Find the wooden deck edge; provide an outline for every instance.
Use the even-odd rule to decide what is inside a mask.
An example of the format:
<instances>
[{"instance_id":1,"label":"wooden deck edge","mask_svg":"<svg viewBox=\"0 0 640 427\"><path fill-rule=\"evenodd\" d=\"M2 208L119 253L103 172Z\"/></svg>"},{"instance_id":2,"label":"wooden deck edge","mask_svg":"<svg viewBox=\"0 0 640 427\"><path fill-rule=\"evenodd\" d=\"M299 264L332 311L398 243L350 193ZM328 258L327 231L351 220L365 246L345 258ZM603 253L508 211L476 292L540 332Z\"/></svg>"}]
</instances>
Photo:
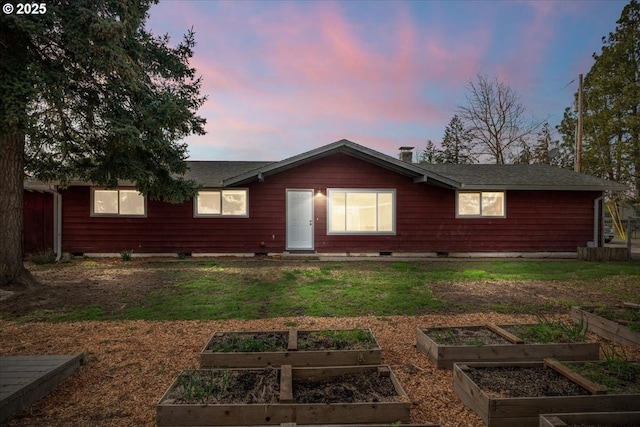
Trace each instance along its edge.
<instances>
[{"instance_id":1,"label":"wooden deck edge","mask_svg":"<svg viewBox=\"0 0 640 427\"><path fill-rule=\"evenodd\" d=\"M18 412L26 408L32 404L45 397L57 388L62 382L73 374L84 362L84 353L78 353L73 355L69 355L71 358L43 375L26 384L0 401L0 423L4 422Z\"/></svg>"}]
</instances>

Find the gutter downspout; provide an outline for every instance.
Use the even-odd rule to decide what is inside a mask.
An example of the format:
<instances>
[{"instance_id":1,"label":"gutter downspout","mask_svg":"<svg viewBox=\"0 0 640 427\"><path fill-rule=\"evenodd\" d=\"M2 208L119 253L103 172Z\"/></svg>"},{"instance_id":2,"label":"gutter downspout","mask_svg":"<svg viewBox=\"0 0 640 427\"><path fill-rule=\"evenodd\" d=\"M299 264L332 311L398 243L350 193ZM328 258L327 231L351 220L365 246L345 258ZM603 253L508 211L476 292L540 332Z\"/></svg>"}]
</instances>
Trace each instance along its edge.
<instances>
[{"instance_id":1,"label":"gutter downspout","mask_svg":"<svg viewBox=\"0 0 640 427\"><path fill-rule=\"evenodd\" d=\"M599 231L603 230L604 218L604 214L600 221L600 205L605 196L600 196L594 200L594 220L593 224L594 240L594 247L599 247L600 237L602 237L602 231L599 236Z\"/></svg>"},{"instance_id":2,"label":"gutter downspout","mask_svg":"<svg viewBox=\"0 0 640 427\"><path fill-rule=\"evenodd\" d=\"M53 233L54 249L56 253L56 262L60 261L62 257L62 234L61 230L62 226L62 194L57 191L54 186L50 186L48 192L53 195L53 211L54 209L53 216L54 214L53 223L54 221Z\"/></svg>"}]
</instances>

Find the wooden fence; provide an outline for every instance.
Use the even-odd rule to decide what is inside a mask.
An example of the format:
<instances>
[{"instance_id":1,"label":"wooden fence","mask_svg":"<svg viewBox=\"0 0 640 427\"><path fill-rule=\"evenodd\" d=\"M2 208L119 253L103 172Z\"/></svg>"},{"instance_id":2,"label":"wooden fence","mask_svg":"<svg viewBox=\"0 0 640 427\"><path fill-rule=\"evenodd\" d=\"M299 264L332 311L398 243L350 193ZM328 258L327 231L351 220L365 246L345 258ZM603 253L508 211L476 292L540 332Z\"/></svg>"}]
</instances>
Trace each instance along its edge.
<instances>
[{"instance_id":1,"label":"wooden fence","mask_svg":"<svg viewBox=\"0 0 640 427\"><path fill-rule=\"evenodd\" d=\"M589 261L625 261L629 260L628 252L627 248L609 247L578 247L577 250L578 259Z\"/></svg>"}]
</instances>

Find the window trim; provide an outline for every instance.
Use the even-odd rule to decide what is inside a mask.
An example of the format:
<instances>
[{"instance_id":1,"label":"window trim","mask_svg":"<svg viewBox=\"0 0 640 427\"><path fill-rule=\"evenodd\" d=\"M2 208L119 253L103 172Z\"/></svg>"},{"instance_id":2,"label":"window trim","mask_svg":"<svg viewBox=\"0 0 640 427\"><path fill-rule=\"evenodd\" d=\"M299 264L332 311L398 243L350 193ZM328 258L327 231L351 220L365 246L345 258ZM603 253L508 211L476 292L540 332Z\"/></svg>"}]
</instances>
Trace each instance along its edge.
<instances>
[{"instance_id":1,"label":"window trim","mask_svg":"<svg viewBox=\"0 0 640 427\"><path fill-rule=\"evenodd\" d=\"M115 218L119 217L134 218L146 218L148 213L147 208L148 208L146 195L138 192L143 198L143 214L120 214L120 191L138 191L133 187L119 187L113 188L91 187L90 208L90 217L110 217ZM118 213L103 213L95 212L95 191L118 191Z\"/></svg>"},{"instance_id":2,"label":"window trim","mask_svg":"<svg viewBox=\"0 0 640 427\"><path fill-rule=\"evenodd\" d=\"M503 219L507 217L507 190L465 190L463 191L456 191L455 198L455 217L461 219ZM484 215L482 211L482 193L502 193L502 209L503 215ZM479 194L480 200L480 214L476 215L463 215L459 213L459 194Z\"/></svg>"},{"instance_id":3,"label":"window trim","mask_svg":"<svg viewBox=\"0 0 640 427\"><path fill-rule=\"evenodd\" d=\"M328 188L326 192L327 204L326 202L327 216L327 235L396 235L396 223L397 211L396 206L397 204L396 189L392 188ZM331 194L334 193L373 193L377 195L379 193L391 193L392 199L392 229L389 231L352 231L348 230L342 231L331 231L332 217ZM378 210L379 206L376 206L376 221L378 218Z\"/></svg>"},{"instance_id":4,"label":"window trim","mask_svg":"<svg viewBox=\"0 0 640 427\"><path fill-rule=\"evenodd\" d=\"M194 218L249 218L249 188L207 188L199 191L193 198L193 212ZM222 204L222 194L226 191L244 191L245 195L245 214L241 215L231 215L223 213ZM202 214L198 213L198 197L201 192L204 193L209 193L220 192L220 214Z\"/></svg>"}]
</instances>

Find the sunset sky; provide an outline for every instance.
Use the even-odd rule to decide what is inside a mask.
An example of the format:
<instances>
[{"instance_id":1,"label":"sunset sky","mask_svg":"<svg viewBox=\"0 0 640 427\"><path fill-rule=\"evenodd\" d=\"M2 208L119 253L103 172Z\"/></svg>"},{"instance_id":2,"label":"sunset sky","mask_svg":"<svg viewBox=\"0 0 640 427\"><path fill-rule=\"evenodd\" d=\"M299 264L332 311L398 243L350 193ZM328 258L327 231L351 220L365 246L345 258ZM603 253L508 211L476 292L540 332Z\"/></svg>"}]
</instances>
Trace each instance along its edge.
<instances>
[{"instance_id":1,"label":"sunset sky","mask_svg":"<svg viewBox=\"0 0 640 427\"><path fill-rule=\"evenodd\" d=\"M602 38L612 32L627 1L554 1L548 0L526 1L424 1L382 0L375 1L163 0L151 8L147 28L157 35L168 33L176 44L190 27L195 29L197 44L192 65L203 78L203 92L209 99L198 113L207 119L206 135L187 138L191 160L280 160L343 138L396 157L400 146L413 146L422 151L429 139L438 144L458 105L465 104L466 84L479 74L498 79L517 91L529 114L554 126L561 121L564 109L572 104L579 73L586 74L593 64L592 54L601 52Z\"/></svg>"}]
</instances>

